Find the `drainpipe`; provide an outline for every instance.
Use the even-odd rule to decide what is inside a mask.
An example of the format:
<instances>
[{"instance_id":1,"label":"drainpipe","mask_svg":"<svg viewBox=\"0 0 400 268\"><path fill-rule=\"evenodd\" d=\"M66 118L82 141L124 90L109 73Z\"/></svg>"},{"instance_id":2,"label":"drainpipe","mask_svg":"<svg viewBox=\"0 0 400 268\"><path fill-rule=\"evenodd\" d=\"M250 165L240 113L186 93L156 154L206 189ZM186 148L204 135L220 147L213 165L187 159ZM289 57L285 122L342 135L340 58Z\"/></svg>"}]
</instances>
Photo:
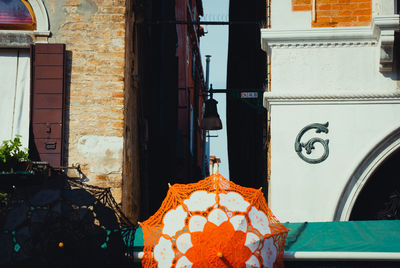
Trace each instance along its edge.
<instances>
[{"instance_id":1,"label":"drainpipe","mask_svg":"<svg viewBox=\"0 0 400 268\"><path fill-rule=\"evenodd\" d=\"M209 135L209 131L207 130L203 130L203 139L204 143L203 150L203 164L202 171L203 177L207 177L209 175L207 171L209 171L209 160L210 148ZM209 77L210 61L211 55L206 55L206 81L205 81L207 93L208 93L209 87ZM205 95L204 98L206 100L208 99L208 95Z\"/></svg>"},{"instance_id":2,"label":"drainpipe","mask_svg":"<svg viewBox=\"0 0 400 268\"><path fill-rule=\"evenodd\" d=\"M206 88L208 92L209 89L209 75L210 61L211 55L206 55Z\"/></svg>"}]
</instances>

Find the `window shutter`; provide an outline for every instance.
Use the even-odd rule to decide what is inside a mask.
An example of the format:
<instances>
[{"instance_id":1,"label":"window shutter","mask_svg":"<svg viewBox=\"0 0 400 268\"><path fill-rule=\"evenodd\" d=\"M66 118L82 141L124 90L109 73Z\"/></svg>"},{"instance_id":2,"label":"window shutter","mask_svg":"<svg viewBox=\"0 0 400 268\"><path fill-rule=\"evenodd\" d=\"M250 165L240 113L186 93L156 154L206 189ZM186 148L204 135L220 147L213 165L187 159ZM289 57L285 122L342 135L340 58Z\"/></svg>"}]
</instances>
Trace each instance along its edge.
<instances>
[{"instance_id":1,"label":"window shutter","mask_svg":"<svg viewBox=\"0 0 400 268\"><path fill-rule=\"evenodd\" d=\"M36 160L48 162L52 166L61 166L63 163L64 131L64 123L65 87L65 44L37 44L32 47L32 95L31 124L32 134L30 150L34 152L33 157Z\"/></svg>"}]
</instances>

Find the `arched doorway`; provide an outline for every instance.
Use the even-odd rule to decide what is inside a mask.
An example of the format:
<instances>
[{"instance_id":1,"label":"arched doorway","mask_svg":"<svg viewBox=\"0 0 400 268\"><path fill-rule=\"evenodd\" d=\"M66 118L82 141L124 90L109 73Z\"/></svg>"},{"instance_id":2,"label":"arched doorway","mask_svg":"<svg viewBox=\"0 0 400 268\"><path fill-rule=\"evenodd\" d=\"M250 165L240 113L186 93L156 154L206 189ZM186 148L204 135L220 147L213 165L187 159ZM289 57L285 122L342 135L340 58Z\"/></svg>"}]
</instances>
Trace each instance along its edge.
<instances>
[{"instance_id":1,"label":"arched doorway","mask_svg":"<svg viewBox=\"0 0 400 268\"><path fill-rule=\"evenodd\" d=\"M400 149L399 149L391 155L383 162L369 179L360 193L352 209L349 220L385 220L400 219L400 175L399 171L400 155Z\"/></svg>"},{"instance_id":2,"label":"arched doorway","mask_svg":"<svg viewBox=\"0 0 400 268\"><path fill-rule=\"evenodd\" d=\"M333 219L335 221L341 221L369 219L369 220L376 219L376 217L368 216L361 216L362 212L355 212L360 211L360 207L367 207L363 209L367 209L370 203L374 202L381 208L371 208L369 215L376 214L378 210L384 209L384 204L389 201L378 200L378 195L382 195L383 199L385 194L389 198L390 194L386 193L393 188L396 181L396 166L400 158L400 128L397 128L378 142L374 148L364 158L358 165L349 179L341 194Z\"/></svg>"}]
</instances>

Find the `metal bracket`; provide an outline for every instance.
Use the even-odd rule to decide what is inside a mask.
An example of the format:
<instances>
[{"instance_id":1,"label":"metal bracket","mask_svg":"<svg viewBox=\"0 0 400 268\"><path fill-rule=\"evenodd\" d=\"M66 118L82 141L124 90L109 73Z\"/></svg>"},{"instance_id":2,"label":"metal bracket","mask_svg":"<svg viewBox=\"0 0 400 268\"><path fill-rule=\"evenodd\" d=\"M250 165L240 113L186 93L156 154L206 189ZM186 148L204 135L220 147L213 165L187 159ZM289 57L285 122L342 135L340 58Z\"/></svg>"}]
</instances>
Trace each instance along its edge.
<instances>
[{"instance_id":1,"label":"metal bracket","mask_svg":"<svg viewBox=\"0 0 400 268\"><path fill-rule=\"evenodd\" d=\"M45 148L48 150L55 150L57 145L57 142L45 142Z\"/></svg>"}]
</instances>

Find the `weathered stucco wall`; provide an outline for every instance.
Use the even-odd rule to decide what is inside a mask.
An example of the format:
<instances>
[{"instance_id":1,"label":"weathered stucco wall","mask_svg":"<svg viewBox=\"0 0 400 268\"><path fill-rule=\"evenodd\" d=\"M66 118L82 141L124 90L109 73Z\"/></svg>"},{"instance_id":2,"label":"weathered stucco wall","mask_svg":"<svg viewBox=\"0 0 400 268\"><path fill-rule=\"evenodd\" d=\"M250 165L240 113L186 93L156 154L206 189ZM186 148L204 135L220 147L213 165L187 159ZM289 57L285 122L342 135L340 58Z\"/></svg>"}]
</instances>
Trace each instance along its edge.
<instances>
[{"instance_id":1,"label":"weathered stucco wall","mask_svg":"<svg viewBox=\"0 0 400 268\"><path fill-rule=\"evenodd\" d=\"M67 51L67 98L66 121L66 158L69 165L79 163L90 184L106 187L112 187L113 193L117 201L121 201L121 192L123 157L124 105L125 34L125 0L44 0L50 23L50 30L52 34L48 43L65 43Z\"/></svg>"}]
</instances>

